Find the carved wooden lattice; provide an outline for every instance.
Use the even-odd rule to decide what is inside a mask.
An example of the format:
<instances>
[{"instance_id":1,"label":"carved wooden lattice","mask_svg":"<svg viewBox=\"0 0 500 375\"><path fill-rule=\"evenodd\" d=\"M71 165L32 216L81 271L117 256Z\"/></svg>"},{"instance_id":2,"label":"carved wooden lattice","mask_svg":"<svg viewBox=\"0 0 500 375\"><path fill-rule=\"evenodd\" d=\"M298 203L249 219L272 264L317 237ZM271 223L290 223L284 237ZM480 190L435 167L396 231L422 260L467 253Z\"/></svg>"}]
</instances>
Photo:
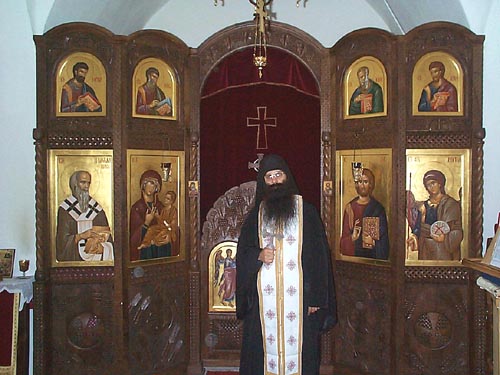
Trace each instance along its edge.
<instances>
[{"instance_id":1,"label":"carved wooden lattice","mask_svg":"<svg viewBox=\"0 0 500 375\"><path fill-rule=\"evenodd\" d=\"M207 217L202 230L202 247L203 257L208 255L213 246L223 241L238 239L241 227L246 216L253 206L256 183L254 181L241 184L240 186L234 187L229 190L215 202L214 206L208 212Z\"/></svg>"}]
</instances>

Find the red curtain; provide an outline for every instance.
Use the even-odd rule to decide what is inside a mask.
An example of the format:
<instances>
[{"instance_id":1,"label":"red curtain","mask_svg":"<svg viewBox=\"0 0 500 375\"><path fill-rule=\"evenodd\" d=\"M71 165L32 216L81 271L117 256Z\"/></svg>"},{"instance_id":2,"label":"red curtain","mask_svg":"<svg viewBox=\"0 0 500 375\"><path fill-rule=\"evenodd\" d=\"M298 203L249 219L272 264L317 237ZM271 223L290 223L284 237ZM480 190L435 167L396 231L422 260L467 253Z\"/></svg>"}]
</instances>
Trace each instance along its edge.
<instances>
[{"instance_id":1,"label":"red curtain","mask_svg":"<svg viewBox=\"0 0 500 375\"><path fill-rule=\"evenodd\" d=\"M10 293L6 291L0 292L0 366L5 367L9 367L13 365L11 362L12 350L13 329L12 324L13 324L14 294Z\"/></svg>"},{"instance_id":2,"label":"red curtain","mask_svg":"<svg viewBox=\"0 0 500 375\"><path fill-rule=\"evenodd\" d=\"M215 67L207 79L203 88L200 110L200 175L201 214L204 219L208 211L217 199L233 186L237 186L245 182L255 180L256 172L248 167L249 162L255 161L259 153L265 154L274 153L282 155L288 162L296 180L300 191L304 198L319 207L320 199L320 152L321 146L320 105L318 87L317 83L310 71L297 59L285 51L274 48L268 48L268 66L264 67L262 80L258 76L258 71L252 62L253 49L249 48L233 53Z\"/></svg>"}]
</instances>

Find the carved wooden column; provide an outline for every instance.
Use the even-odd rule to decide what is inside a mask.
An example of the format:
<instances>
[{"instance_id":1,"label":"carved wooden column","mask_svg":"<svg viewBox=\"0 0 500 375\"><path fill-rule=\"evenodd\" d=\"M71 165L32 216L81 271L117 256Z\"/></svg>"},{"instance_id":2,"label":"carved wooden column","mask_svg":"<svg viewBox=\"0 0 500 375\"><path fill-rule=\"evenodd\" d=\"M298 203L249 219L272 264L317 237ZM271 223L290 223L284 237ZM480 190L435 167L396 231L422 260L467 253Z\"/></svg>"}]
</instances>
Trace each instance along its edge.
<instances>
[{"instance_id":1,"label":"carved wooden column","mask_svg":"<svg viewBox=\"0 0 500 375\"><path fill-rule=\"evenodd\" d=\"M332 172L331 170L332 166L331 133L324 131L322 134L323 162L323 181L322 220L323 220L328 239L332 239L333 225L331 220L334 216L332 210L333 188L334 190ZM329 188L324 184L330 183Z\"/></svg>"},{"instance_id":2,"label":"carved wooden column","mask_svg":"<svg viewBox=\"0 0 500 375\"><path fill-rule=\"evenodd\" d=\"M332 258L334 257L333 253L334 245L334 224L333 220L334 216L333 207L332 203L334 198L334 180L332 174L332 153L331 132L327 131L322 131L322 169L323 173L322 188L322 218L325 229L332 253ZM332 331L329 332L321 336L321 362L322 370L330 372L333 371L334 349L334 335Z\"/></svg>"},{"instance_id":3,"label":"carved wooden column","mask_svg":"<svg viewBox=\"0 0 500 375\"><path fill-rule=\"evenodd\" d=\"M189 282L189 293L190 303L189 320L190 342L189 350L190 350L188 374L201 374L200 339L201 334L200 327L200 274L199 251L199 194L194 196L189 196L189 222L191 235L189 246L191 250L190 257ZM198 180L198 166L199 136L198 132L191 135L191 144L189 166L189 180Z\"/></svg>"},{"instance_id":4,"label":"carved wooden column","mask_svg":"<svg viewBox=\"0 0 500 375\"><path fill-rule=\"evenodd\" d=\"M40 343L35 346L33 356L33 366L35 375L41 375L46 373L46 361L48 360L45 337L47 337L48 327L46 316L44 308L47 304L46 299L47 291L46 293L47 272L44 271L48 252L44 251L44 244L48 243L48 232L43 230L43 223L48 222L48 211L45 202L46 202L47 191L44 183L44 179L47 173L46 168L46 149L43 145L42 141L44 134L40 129L34 129L33 133L33 137L35 141L36 189L35 193L36 209L36 275L34 286L34 304L33 341Z\"/></svg>"}]
</instances>

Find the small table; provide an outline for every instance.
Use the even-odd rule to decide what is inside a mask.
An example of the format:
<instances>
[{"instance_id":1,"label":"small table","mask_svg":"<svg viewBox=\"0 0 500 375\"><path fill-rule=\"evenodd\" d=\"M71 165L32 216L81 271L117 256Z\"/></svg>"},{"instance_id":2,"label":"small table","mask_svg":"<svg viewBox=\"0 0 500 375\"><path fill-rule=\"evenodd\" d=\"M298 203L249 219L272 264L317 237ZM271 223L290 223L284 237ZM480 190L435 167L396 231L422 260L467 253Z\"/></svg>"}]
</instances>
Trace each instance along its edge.
<instances>
[{"instance_id":1,"label":"small table","mask_svg":"<svg viewBox=\"0 0 500 375\"><path fill-rule=\"evenodd\" d=\"M8 375L27 375L29 370L29 308L27 307L33 296L33 288L34 276L24 278L7 278L0 281L0 311L7 316L0 320L0 331L4 333L0 339L0 350L2 363L0 363L0 373Z\"/></svg>"}]
</instances>

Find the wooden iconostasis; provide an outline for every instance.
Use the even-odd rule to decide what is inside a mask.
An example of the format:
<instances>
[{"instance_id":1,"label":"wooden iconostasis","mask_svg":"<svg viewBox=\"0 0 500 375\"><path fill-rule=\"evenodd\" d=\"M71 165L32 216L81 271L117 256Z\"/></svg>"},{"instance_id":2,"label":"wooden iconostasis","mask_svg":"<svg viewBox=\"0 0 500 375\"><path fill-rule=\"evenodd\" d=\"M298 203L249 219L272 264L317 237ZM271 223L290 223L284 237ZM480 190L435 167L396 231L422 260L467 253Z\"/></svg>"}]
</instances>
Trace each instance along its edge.
<instances>
[{"instance_id":1,"label":"wooden iconostasis","mask_svg":"<svg viewBox=\"0 0 500 375\"><path fill-rule=\"evenodd\" d=\"M268 48L269 61L261 79L251 61L253 24L239 24L216 33L197 48L191 48L172 34L147 29L123 37L93 24L73 23L59 26L35 38L37 53L37 126L34 132L36 159L36 213L37 269L35 285L34 374L201 374L206 367L238 366L241 326L234 313L234 260L239 229L253 203L257 165L264 154L278 153L287 158L303 196L320 209L330 243L338 302L339 325L322 337L322 372L340 374L486 374L491 348L485 294L475 286L476 272L463 266L461 259L481 256L483 183L482 70L483 37L452 23L429 23L399 37L378 29L356 30L327 49L300 29L274 22ZM357 178L366 178L373 211L360 219L360 229L371 241L352 241L353 223L346 213L357 199ZM359 176L353 174L353 163L358 163Z\"/></svg>"}]
</instances>

